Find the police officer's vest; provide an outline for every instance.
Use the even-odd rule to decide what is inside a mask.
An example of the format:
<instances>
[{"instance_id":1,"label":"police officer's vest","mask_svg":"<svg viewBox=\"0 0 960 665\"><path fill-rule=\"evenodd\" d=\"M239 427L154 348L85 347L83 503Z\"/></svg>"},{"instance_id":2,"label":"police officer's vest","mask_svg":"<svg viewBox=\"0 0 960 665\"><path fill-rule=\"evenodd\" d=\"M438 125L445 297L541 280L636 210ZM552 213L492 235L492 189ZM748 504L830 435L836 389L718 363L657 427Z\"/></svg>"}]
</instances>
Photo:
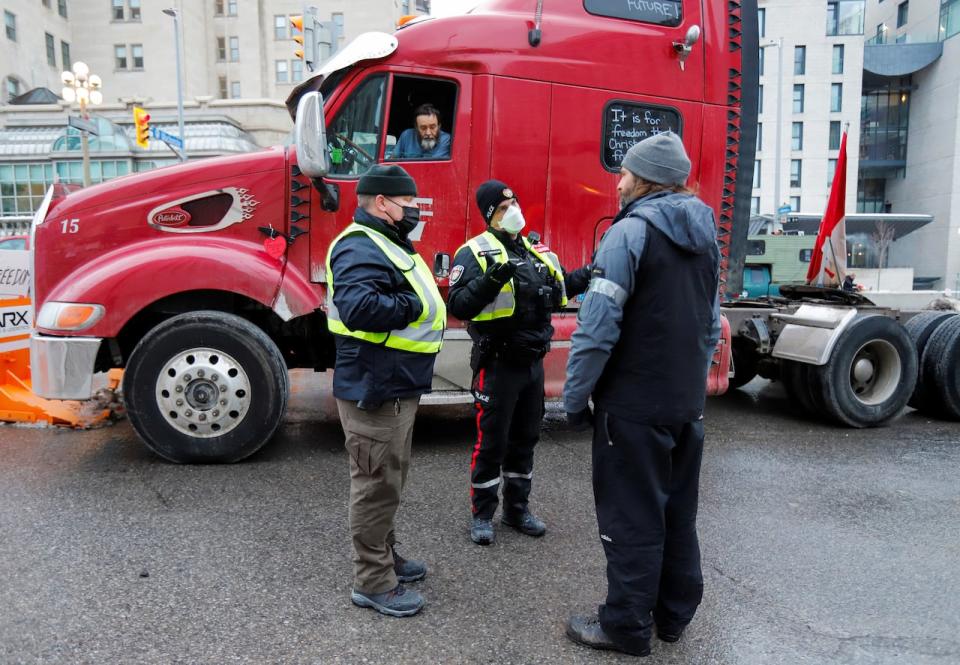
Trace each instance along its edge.
<instances>
[{"instance_id":1,"label":"police officer's vest","mask_svg":"<svg viewBox=\"0 0 960 665\"><path fill-rule=\"evenodd\" d=\"M326 261L326 269L328 278L327 299L327 328L334 334L351 337L389 348L412 352L434 354L440 351L447 317L446 308L431 271L419 254L410 255L382 234L368 227L353 223L334 239L329 248ZM331 258L336 244L344 237L358 232L365 233L403 275L420 300L423 310L419 318L404 329L387 332L367 332L349 329L342 321L333 299L335 286Z\"/></svg>"},{"instance_id":2,"label":"police officer's vest","mask_svg":"<svg viewBox=\"0 0 960 665\"><path fill-rule=\"evenodd\" d=\"M483 270L487 269L490 256L498 263L505 263L508 259L507 250L499 239L489 230L471 239L457 251L468 246ZM516 308L513 280L509 280L503 287L494 300L486 306L472 320L476 322L493 320L512 316ZM549 272L557 282L561 291L561 306L566 306L567 301L562 270L557 256L552 252L541 252L535 249L526 237L520 236L525 248L547 266Z\"/></svg>"}]
</instances>

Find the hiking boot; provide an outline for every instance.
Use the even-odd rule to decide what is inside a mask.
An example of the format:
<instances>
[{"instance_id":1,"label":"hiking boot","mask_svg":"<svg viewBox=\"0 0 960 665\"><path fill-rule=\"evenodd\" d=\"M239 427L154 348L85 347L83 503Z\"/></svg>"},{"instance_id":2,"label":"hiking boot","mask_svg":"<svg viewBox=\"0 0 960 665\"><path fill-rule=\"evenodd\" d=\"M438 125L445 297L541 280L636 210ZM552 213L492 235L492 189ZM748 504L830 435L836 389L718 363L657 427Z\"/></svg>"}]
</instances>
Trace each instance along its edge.
<instances>
[{"instance_id":1,"label":"hiking boot","mask_svg":"<svg viewBox=\"0 0 960 665\"><path fill-rule=\"evenodd\" d=\"M425 602L421 594L416 591L407 589L401 584L392 590L377 594L366 594L353 590L351 594L351 599L354 604L360 607L369 607L383 614L396 617L407 617L417 614L423 607Z\"/></svg>"},{"instance_id":2,"label":"hiking boot","mask_svg":"<svg viewBox=\"0 0 960 665\"><path fill-rule=\"evenodd\" d=\"M418 581L423 579L427 572L427 567L424 561L412 559L406 559L397 552L395 546L392 546L394 561L394 569L398 582L407 583Z\"/></svg>"},{"instance_id":3,"label":"hiking boot","mask_svg":"<svg viewBox=\"0 0 960 665\"><path fill-rule=\"evenodd\" d=\"M485 546L493 543L495 538L492 520L480 518L473 518L470 534L472 541L477 544Z\"/></svg>"},{"instance_id":4,"label":"hiking boot","mask_svg":"<svg viewBox=\"0 0 960 665\"><path fill-rule=\"evenodd\" d=\"M658 625L656 632L658 638L662 641L670 643L675 643L681 638L684 628L660 628Z\"/></svg>"},{"instance_id":5,"label":"hiking boot","mask_svg":"<svg viewBox=\"0 0 960 665\"><path fill-rule=\"evenodd\" d=\"M545 523L528 511L518 516L509 516L505 513L502 518L502 524L515 529L527 535L535 537L540 537L544 535L546 531Z\"/></svg>"},{"instance_id":6,"label":"hiking boot","mask_svg":"<svg viewBox=\"0 0 960 665\"><path fill-rule=\"evenodd\" d=\"M581 616L574 616L569 619L566 631L568 638L575 642L595 649L616 651L637 656L646 656L650 654L649 642L639 648L631 648L614 642L604 631L597 617L590 618Z\"/></svg>"}]
</instances>

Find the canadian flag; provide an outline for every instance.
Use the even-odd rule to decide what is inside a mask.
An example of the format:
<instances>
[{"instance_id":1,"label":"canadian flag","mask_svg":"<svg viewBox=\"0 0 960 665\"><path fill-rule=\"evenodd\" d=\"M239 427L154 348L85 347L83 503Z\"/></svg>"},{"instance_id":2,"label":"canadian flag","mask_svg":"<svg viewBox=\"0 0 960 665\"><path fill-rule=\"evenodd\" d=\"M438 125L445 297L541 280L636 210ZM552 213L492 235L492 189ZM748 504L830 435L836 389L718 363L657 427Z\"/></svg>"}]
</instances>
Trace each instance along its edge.
<instances>
[{"instance_id":1,"label":"canadian flag","mask_svg":"<svg viewBox=\"0 0 960 665\"><path fill-rule=\"evenodd\" d=\"M822 218L807 274L807 283L822 286L840 286L846 273L846 257L847 253L845 223L846 175L847 151L847 133L844 132L842 139L830 195L824 217Z\"/></svg>"}]
</instances>

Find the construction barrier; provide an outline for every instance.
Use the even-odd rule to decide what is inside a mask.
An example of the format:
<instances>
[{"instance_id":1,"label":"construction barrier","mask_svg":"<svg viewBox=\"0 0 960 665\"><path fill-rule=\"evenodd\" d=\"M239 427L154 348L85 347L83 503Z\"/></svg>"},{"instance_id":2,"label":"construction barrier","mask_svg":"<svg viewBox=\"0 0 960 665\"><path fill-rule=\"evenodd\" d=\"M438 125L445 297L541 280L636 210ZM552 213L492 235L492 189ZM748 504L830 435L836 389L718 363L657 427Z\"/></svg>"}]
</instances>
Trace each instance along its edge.
<instances>
[{"instance_id":1,"label":"construction barrier","mask_svg":"<svg viewBox=\"0 0 960 665\"><path fill-rule=\"evenodd\" d=\"M33 321L33 308L29 297L31 264L29 251L0 250L0 422L39 423L76 427L89 427L110 419L116 410L114 391L119 384L121 370L111 371L107 388L99 399L87 402L49 400L36 396L31 389L29 344Z\"/></svg>"}]
</instances>

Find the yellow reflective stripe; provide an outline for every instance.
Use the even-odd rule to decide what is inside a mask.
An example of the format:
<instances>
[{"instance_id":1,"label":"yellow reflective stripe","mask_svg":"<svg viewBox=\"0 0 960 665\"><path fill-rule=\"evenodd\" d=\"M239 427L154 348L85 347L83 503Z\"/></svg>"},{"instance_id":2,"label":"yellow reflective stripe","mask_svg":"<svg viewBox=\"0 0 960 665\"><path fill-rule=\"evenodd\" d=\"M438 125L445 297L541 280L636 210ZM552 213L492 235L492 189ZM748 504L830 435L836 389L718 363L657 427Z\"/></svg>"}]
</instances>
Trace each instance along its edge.
<instances>
[{"instance_id":1,"label":"yellow reflective stripe","mask_svg":"<svg viewBox=\"0 0 960 665\"><path fill-rule=\"evenodd\" d=\"M541 260L548 268L555 280L560 284L561 292L561 300L560 305L565 306L568 302L565 286L562 267L556 254L552 252L539 253L525 236L523 240L528 250Z\"/></svg>"},{"instance_id":2,"label":"yellow reflective stripe","mask_svg":"<svg viewBox=\"0 0 960 665\"><path fill-rule=\"evenodd\" d=\"M509 317L514 313L516 305L512 282L512 280L506 283L493 301L484 307L479 314L471 319L478 322ZM500 251L494 257L497 263L504 263L508 260L506 247L489 231L472 238L467 244L482 269L485 268L485 263L481 258L489 260L489 255L482 257L482 252L489 252Z\"/></svg>"}]
</instances>

